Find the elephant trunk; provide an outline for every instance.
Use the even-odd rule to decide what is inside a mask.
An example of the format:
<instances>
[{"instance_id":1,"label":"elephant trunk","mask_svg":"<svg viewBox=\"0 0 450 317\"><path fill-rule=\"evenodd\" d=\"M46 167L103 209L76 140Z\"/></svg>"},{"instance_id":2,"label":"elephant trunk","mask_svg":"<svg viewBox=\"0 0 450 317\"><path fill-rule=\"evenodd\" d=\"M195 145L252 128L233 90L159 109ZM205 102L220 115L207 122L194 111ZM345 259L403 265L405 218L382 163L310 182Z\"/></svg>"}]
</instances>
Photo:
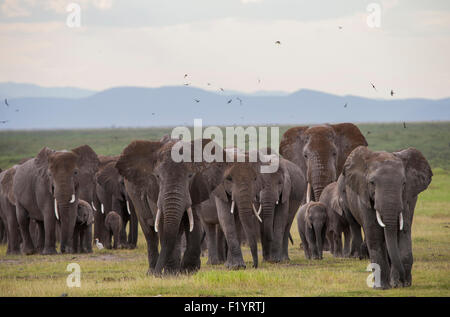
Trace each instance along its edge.
<instances>
[{"instance_id":1,"label":"elephant trunk","mask_svg":"<svg viewBox=\"0 0 450 317\"><path fill-rule=\"evenodd\" d=\"M251 252L253 260L253 267L257 268L258 264L257 245L256 228L254 228L255 224L255 220L256 218L253 210L252 201L249 196L246 198L237 200L237 204L239 212L239 218L240 220L246 235Z\"/></svg>"},{"instance_id":2,"label":"elephant trunk","mask_svg":"<svg viewBox=\"0 0 450 317\"><path fill-rule=\"evenodd\" d=\"M319 225L315 225L314 227L314 231L316 239L317 254L318 258L318 259L322 259L323 255L323 242L322 237L323 225L321 224Z\"/></svg>"},{"instance_id":3,"label":"elephant trunk","mask_svg":"<svg viewBox=\"0 0 450 317\"><path fill-rule=\"evenodd\" d=\"M275 204L270 201L262 201L261 205L262 207L263 232L263 236L264 246L263 255L265 260L270 260L271 254L271 249L273 241L274 231L274 214Z\"/></svg>"},{"instance_id":4,"label":"elephant trunk","mask_svg":"<svg viewBox=\"0 0 450 317\"><path fill-rule=\"evenodd\" d=\"M185 211L185 200L178 194L169 194L164 196L161 210L163 223L158 224L159 230L161 234L161 250L155 269L155 275L161 275L164 268L166 273L176 273L179 263L172 263L173 259L179 230L182 217Z\"/></svg>"},{"instance_id":5,"label":"elephant trunk","mask_svg":"<svg viewBox=\"0 0 450 317\"><path fill-rule=\"evenodd\" d=\"M73 246L73 235L76 222L77 214L77 204L72 203L72 204L68 203L64 204L57 203L57 208L60 216L61 228L61 253L74 253Z\"/></svg>"},{"instance_id":6,"label":"elephant trunk","mask_svg":"<svg viewBox=\"0 0 450 317\"><path fill-rule=\"evenodd\" d=\"M321 194L323 190L326 186L334 181L334 179L333 175L335 174L334 172L329 170L325 165L319 163L317 167L313 168L311 172L311 179L310 184L311 182L312 191L314 195L314 201L319 201Z\"/></svg>"}]
</instances>

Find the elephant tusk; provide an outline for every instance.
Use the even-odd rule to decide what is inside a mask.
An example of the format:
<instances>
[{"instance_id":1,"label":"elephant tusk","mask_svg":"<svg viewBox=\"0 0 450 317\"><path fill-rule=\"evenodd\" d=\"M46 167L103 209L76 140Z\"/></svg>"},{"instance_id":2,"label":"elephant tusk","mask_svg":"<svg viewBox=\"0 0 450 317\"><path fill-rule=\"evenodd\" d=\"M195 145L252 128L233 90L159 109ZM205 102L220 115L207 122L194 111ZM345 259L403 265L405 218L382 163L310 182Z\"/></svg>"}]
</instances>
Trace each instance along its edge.
<instances>
[{"instance_id":1,"label":"elephant tusk","mask_svg":"<svg viewBox=\"0 0 450 317\"><path fill-rule=\"evenodd\" d=\"M233 214L234 210L235 203L233 199L232 201L231 208L230 212L231 210L231 214Z\"/></svg>"},{"instance_id":2,"label":"elephant tusk","mask_svg":"<svg viewBox=\"0 0 450 317\"><path fill-rule=\"evenodd\" d=\"M129 202L130 201L126 200L126 205L128 214L131 215L129 204Z\"/></svg>"},{"instance_id":3,"label":"elephant tusk","mask_svg":"<svg viewBox=\"0 0 450 317\"><path fill-rule=\"evenodd\" d=\"M262 223L262 220L259 215L253 203L252 204L252 205L254 213L258 220Z\"/></svg>"},{"instance_id":4,"label":"elephant tusk","mask_svg":"<svg viewBox=\"0 0 450 317\"><path fill-rule=\"evenodd\" d=\"M104 206L105 205L101 204L101 213L104 214Z\"/></svg>"},{"instance_id":5,"label":"elephant tusk","mask_svg":"<svg viewBox=\"0 0 450 317\"><path fill-rule=\"evenodd\" d=\"M194 227L194 219L192 209L190 206L187 210L188 217L190 226L189 232L190 231L191 233Z\"/></svg>"},{"instance_id":6,"label":"elephant tusk","mask_svg":"<svg viewBox=\"0 0 450 317\"><path fill-rule=\"evenodd\" d=\"M378 211L376 211L376 218L379 225L384 228L385 226L386 225L382 222L381 217Z\"/></svg>"},{"instance_id":7,"label":"elephant tusk","mask_svg":"<svg viewBox=\"0 0 450 317\"><path fill-rule=\"evenodd\" d=\"M72 195L71 199L69 203L74 203L75 201L75 194L72 194Z\"/></svg>"},{"instance_id":8,"label":"elephant tusk","mask_svg":"<svg viewBox=\"0 0 450 317\"><path fill-rule=\"evenodd\" d=\"M54 200L54 208L56 219L59 220L59 216L58 211L56 197Z\"/></svg>"},{"instance_id":9,"label":"elephant tusk","mask_svg":"<svg viewBox=\"0 0 450 317\"><path fill-rule=\"evenodd\" d=\"M93 201L91 201L92 210L93 208L95 212L96 211L98 210L96 209Z\"/></svg>"},{"instance_id":10,"label":"elephant tusk","mask_svg":"<svg viewBox=\"0 0 450 317\"><path fill-rule=\"evenodd\" d=\"M399 223L400 229L401 232L403 230L403 226L404 224L402 212L401 212L399 216L399 220L400 224Z\"/></svg>"},{"instance_id":11,"label":"elephant tusk","mask_svg":"<svg viewBox=\"0 0 450 317\"><path fill-rule=\"evenodd\" d=\"M161 214L161 212L159 208L158 207L156 217L155 224L154 228L155 232L158 232L158 228L160 220Z\"/></svg>"},{"instance_id":12,"label":"elephant tusk","mask_svg":"<svg viewBox=\"0 0 450 317\"><path fill-rule=\"evenodd\" d=\"M257 214L260 215L262 210L262 204L260 204Z\"/></svg>"},{"instance_id":13,"label":"elephant tusk","mask_svg":"<svg viewBox=\"0 0 450 317\"><path fill-rule=\"evenodd\" d=\"M309 203L311 200L311 186L309 182L308 182L307 186L306 199L306 203Z\"/></svg>"},{"instance_id":14,"label":"elephant tusk","mask_svg":"<svg viewBox=\"0 0 450 317\"><path fill-rule=\"evenodd\" d=\"M276 203L277 206L279 204L279 200L277 200Z\"/></svg>"}]
</instances>

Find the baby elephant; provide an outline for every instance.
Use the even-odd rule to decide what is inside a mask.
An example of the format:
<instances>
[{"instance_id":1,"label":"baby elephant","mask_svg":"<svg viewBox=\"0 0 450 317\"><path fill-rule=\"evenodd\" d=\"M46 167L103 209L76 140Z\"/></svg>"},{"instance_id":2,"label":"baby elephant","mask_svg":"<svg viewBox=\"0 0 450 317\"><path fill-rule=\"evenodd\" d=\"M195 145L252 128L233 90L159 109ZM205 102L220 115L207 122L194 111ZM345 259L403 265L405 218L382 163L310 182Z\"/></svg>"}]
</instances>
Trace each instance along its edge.
<instances>
[{"instance_id":1,"label":"baby elephant","mask_svg":"<svg viewBox=\"0 0 450 317\"><path fill-rule=\"evenodd\" d=\"M301 239L306 258L311 259L322 259L323 247L323 241L325 240L326 236L327 210L325 205L319 202L309 202L301 207L297 216L298 229Z\"/></svg>"},{"instance_id":2,"label":"baby elephant","mask_svg":"<svg viewBox=\"0 0 450 317\"><path fill-rule=\"evenodd\" d=\"M107 249L111 249L111 246L112 236L114 236L114 242L113 249L122 248L120 235L122 228L122 219L120 215L116 212L114 211L110 211L107 215L105 219L105 224L106 234L107 234L105 246Z\"/></svg>"}]
</instances>

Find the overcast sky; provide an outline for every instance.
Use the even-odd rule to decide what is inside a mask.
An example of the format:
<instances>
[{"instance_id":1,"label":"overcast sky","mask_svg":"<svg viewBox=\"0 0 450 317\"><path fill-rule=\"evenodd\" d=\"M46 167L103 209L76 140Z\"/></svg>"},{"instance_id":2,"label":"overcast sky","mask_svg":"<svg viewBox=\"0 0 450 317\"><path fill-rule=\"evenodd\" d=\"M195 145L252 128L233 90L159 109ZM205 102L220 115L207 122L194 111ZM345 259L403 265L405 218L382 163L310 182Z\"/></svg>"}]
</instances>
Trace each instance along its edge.
<instances>
[{"instance_id":1,"label":"overcast sky","mask_svg":"<svg viewBox=\"0 0 450 317\"><path fill-rule=\"evenodd\" d=\"M153 87L169 85L182 85L186 82L203 89L224 89L251 92L259 90L271 90L291 92L303 88L313 89L343 95L349 94L377 98L391 98L389 93L392 88L396 93L395 98L425 97L434 98L450 97L450 0L380 0L376 1L354 0L307 0L81 0L1 0L0 8L0 82L24 82L47 86L70 86L99 90L121 85ZM81 6L81 27L70 28L65 24L69 13L65 10L71 1ZM371 27L375 12L366 10L370 3L380 4L380 27ZM370 81L376 85L377 91L371 88Z\"/></svg>"}]
</instances>

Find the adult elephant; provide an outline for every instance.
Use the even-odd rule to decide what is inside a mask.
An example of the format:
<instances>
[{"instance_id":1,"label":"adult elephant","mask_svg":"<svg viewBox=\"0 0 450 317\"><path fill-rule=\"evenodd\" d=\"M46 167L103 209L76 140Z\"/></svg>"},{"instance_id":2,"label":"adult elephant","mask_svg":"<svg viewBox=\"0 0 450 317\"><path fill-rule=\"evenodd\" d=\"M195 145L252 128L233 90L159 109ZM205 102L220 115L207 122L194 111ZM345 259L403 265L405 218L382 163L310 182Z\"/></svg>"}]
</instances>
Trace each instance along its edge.
<instances>
[{"instance_id":1,"label":"adult elephant","mask_svg":"<svg viewBox=\"0 0 450 317\"><path fill-rule=\"evenodd\" d=\"M137 244L137 235L138 221L135 213L133 204L129 200L125 187L124 178L119 173L115 166L117 160L113 160L106 165L96 174L97 190L97 197L100 203L100 210L105 219L108 213L113 210L121 216L122 220L122 228L120 231L120 245L130 248L135 248ZM104 228L105 230L99 234L102 237L102 241L106 242L109 236L108 228ZM126 227L129 221L130 225L129 232L127 237Z\"/></svg>"},{"instance_id":2,"label":"adult elephant","mask_svg":"<svg viewBox=\"0 0 450 317\"><path fill-rule=\"evenodd\" d=\"M267 155L261 154L261 161L266 162L272 161L272 165L277 160L278 169L272 173L260 173L261 181L261 189L259 193L260 213L262 210L262 220L261 231L263 255L263 259L270 262L289 261L288 248L289 232L296 213L302 202L304 202L306 189L306 179L302 170L295 164L275 154Z\"/></svg>"},{"instance_id":3,"label":"adult elephant","mask_svg":"<svg viewBox=\"0 0 450 317\"><path fill-rule=\"evenodd\" d=\"M410 286L412 281L411 273L413 262L411 235L411 230L414 212L418 194L426 189L431 182L432 172L427 161L418 149L410 148L397 152L374 152L361 145L353 151L347 159L342 173L343 177L340 186L344 187L346 203L349 211L348 217L359 224L363 228L371 262L380 265L381 280L379 287L384 288L403 286Z\"/></svg>"},{"instance_id":4,"label":"adult elephant","mask_svg":"<svg viewBox=\"0 0 450 317\"><path fill-rule=\"evenodd\" d=\"M13 183L13 191L16 203L16 214L23 242L23 253L32 254L35 250L28 228L30 219L37 221L39 236L37 247L44 254L55 254L55 226L58 221L61 226L61 252L73 253L73 234L77 216L79 192L79 174L85 167L86 158L83 153L79 154L73 151L54 151L44 146L37 156L16 167L16 171Z\"/></svg>"},{"instance_id":5,"label":"adult elephant","mask_svg":"<svg viewBox=\"0 0 450 317\"><path fill-rule=\"evenodd\" d=\"M177 161L172 159L172 150L175 146L183 149L188 147L193 155L194 143L176 140L163 139L159 141L146 141L140 140L134 141L124 149L117 162L116 167L121 175L126 179L130 197L135 201L138 218L147 240L149 263L149 272L159 276L163 273L173 274L179 272L194 272L200 268L200 229L201 225L197 214L192 210L192 206L199 204L209 197L209 189L201 174L213 163L199 162L194 162L192 154L189 160ZM184 230L188 246L180 260L180 246L181 234ZM158 254L157 239L151 229L158 232L162 250ZM157 192L149 188L153 179L157 184ZM203 139L200 143L202 150L211 140Z\"/></svg>"},{"instance_id":6,"label":"adult elephant","mask_svg":"<svg viewBox=\"0 0 450 317\"><path fill-rule=\"evenodd\" d=\"M356 125L349 123L341 123L332 125L302 126L291 128L284 133L280 145L280 153L284 158L289 160L299 166L304 172L308 182L307 191L307 200L319 201L323 189L330 183L335 181L340 174L343 166L348 155L358 146L362 145L367 146L367 142L359 129Z\"/></svg>"}]
</instances>

